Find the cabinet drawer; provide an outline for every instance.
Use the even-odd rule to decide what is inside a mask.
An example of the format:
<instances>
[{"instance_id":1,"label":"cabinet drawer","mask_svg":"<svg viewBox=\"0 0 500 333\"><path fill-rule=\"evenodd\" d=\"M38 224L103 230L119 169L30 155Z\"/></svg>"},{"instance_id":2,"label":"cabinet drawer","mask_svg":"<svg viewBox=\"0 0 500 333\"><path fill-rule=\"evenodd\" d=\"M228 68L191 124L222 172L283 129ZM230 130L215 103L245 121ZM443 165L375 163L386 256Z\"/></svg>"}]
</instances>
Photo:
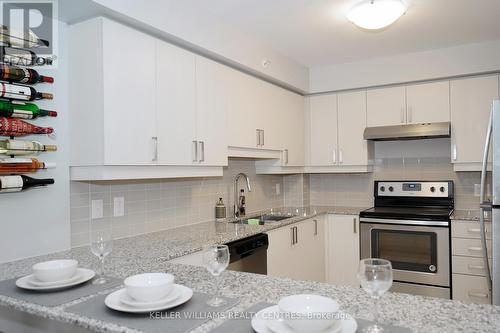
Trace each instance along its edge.
<instances>
[{"instance_id":1,"label":"cabinet drawer","mask_svg":"<svg viewBox=\"0 0 500 333\"><path fill-rule=\"evenodd\" d=\"M471 221L469 222L458 222L452 223L452 237L465 238L469 238L480 239L480 226L478 221ZM491 223L485 223L486 233L486 238L491 240Z\"/></svg>"},{"instance_id":2,"label":"cabinet drawer","mask_svg":"<svg viewBox=\"0 0 500 333\"><path fill-rule=\"evenodd\" d=\"M481 276L486 276L486 271L484 267L483 258L472 257L458 256L452 256L452 272L455 273L472 275ZM490 262L490 268L491 266L491 260Z\"/></svg>"},{"instance_id":3,"label":"cabinet drawer","mask_svg":"<svg viewBox=\"0 0 500 333\"><path fill-rule=\"evenodd\" d=\"M452 255L466 256L473 257L482 257L482 250L481 239L453 238L452 239ZM491 245L492 247L491 241L487 241L488 256L491 256Z\"/></svg>"},{"instance_id":4,"label":"cabinet drawer","mask_svg":"<svg viewBox=\"0 0 500 333\"><path fill-rule=\"evenodd\" d=\"M463 302L474 303L491 304L491 297L488 290L486 278L485 277L473 276L458 274L452 274L453 288L453 299L463 301Z\"/></svg>"}]
</instances>

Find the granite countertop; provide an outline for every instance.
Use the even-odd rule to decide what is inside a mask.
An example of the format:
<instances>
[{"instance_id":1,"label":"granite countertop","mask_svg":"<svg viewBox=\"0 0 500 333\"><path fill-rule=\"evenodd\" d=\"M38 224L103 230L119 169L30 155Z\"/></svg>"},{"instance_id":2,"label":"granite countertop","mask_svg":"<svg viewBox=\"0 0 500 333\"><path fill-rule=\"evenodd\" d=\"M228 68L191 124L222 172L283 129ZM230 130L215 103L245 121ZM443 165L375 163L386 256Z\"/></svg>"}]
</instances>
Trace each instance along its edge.
<instances>
[{"instance_id":1,"label":"granite countertop","mask_svg":"<svg viewBox=\"0 0 500 333\"><path fill-rule=\"evenodd\" d=\"M169 263L170 259L197 251L207 244L224 243L276 228L325 213L356 215L364 208L342 207L308 207L299 209L299 216L267 225L251 225L223 222L207 222L140 236L115 241L113 253L109 257L106 266L108 275L123 278L133 274L155 271L165 271L175 274L177 282L192 288L196 291L210 293L213 287L213 279L203 268ZM388 293L381 302L381 314L383 322L412 328L416 332L492 332L499 331L500 323L500 307L485 305L464 304L460 302L395 293ZM223 275L222 292L225 296L238 298L240 302L229 311L242 311L259 302L276 302L285 295L301 293L315 293L332 297L338 300L343 310L359 318L370 319L371 300L361 289L311 282L297 281L253 274L227 271ZM68 306L80 303L88 299L87 297L56 307L45 307L0 295L0 304L21 311L75 325L98 332L136 332L134 330L76 315L65 311ZM80 247L67 251L21 260L0 265L0 280L21 276L31 272L31 266L37 262L58 258L73 258L78 260L81 267L95 267L98 261L90 252L89 247ZM212 320L195 329L190 333L205 333L221 323L221 318Z\"/></svg>"},{"instance_id":2,"label":"granite countertop","mask_svg":"<svg viewBox=\"0 0 500 333\"><path fill-rule=\"evenodd\" d=\"M411 328L415 332L498 332L500 321L500 307L485 305L465 304L460 302L395 293L388 293L381 299L381 320L385 323ZM224 296L239 298L239 303L227 311L242 311L259 302L275 303L283 296L300 293L312 293L324 295L337 299L342 309L357 318L371 319L370 310L372 306L370 298L362 289L319 283L292 280L239 272L226 271L222 276L221 292ZM192 288L196 291L210 293L213 289L213 279L207 271L200 267L182 265L146 258L115 258L110 259L107 264L108 275L123 278L132 274L150 271L164 271L174 274L177 282ZM0 304L21 311L82 327L97 332L137 332L132 329L70 313L64 310L69 306L83 302L96 295L82 298L60 306L47 307L29 303L0 295ZM44 256L31 260L24 260L9 266L1 265L2 278L8 278L30 273L30 264L34 261L45 260L53 256ZM211 320L191 331L190 333L206 333L221 323L225 319L220 318ZM71 253L72 257L78 259L82 266L91 266L94 260L90 255L76 251Z\"/></svg>"},{"instance_id":3,"label":"granite countertop","mask_svg":"<svg viewBox=\"0 0 500 333\"><path fill-rule=\"evenodd\" d=\"M465 221L479 221L479 210L454 210L454 211L451 217L452 220ZM486 212L485 216L487 220L490 220L491 214L490 212Z\"/></svg>"}]
</instances>

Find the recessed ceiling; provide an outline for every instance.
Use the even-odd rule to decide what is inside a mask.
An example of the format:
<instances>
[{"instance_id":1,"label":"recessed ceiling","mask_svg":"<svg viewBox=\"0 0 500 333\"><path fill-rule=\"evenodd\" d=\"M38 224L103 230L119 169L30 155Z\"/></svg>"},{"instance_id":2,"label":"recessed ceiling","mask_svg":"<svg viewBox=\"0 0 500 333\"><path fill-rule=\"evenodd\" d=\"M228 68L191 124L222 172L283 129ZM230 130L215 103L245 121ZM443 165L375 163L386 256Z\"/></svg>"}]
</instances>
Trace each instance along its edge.
<instances>
[{"instance_id":1,"label":"recessed ceiling","mask_svg":"<svg viewBox=\"0 0 500 333\"><path fill-rule=\"evenodd\" d=\"M308 67L321 66L406 53L435 49L471 43L500 39L500 0L407 0L408 8L406 14L388 28L378 32L363 31L348 21L345 16L346 11L360 0L212 0L208 1L190 0L182 0L192 2L194 7L216 16L223 21L252 35L284 55Z\"/></svg>"}]
</instances>

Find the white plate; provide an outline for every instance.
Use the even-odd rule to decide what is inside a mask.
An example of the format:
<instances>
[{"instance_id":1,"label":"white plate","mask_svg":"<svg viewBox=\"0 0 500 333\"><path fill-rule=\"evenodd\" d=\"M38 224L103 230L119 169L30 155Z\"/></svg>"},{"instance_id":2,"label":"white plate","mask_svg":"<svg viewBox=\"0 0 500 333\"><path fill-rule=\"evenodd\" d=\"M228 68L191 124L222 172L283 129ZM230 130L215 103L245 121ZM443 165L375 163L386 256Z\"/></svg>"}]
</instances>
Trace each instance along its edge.
<instances>
[{"instance_id":1,"label":"white plate","mask_svg":"<svg viewBox=\"0 0 500 333\"><path fill-rule=\"evenodd\" d=\"M48 286L50 287L55 286L62 285L73 282L81 278L82 276L77 270L74 276L68 279L61 280L57 281L45 282L37 280L35 276L34 275L30 275L31 279L28 279L28 283L34 286L40 287L44 287Z\"/></svg>"},{"instance_id":2,"label":"white plate","mask_svg":"<svg viewBox=\"0 0 500 333\"><path fill-rule=\"evenodd\" d=\"M251 324L253 329L258 333L296 333L298 332L289 327L280 319L265 319L274 317L279 318L279 309L277 305L260 310L252 319ZM355 333L357 329L357 322L349 315L344 313L347 317L346 319L341 321L339 325L316 333ZM269 323L273 321L271 325Z\"/></svg>"},{"instance_id":3,"label":"white plate","mask_svg":"<svg viewBox=\"0 0 500 333\"><path fill-rule=\"evenodd\" d=\"M124 304L136 308L147 308L161 306L174 300L179 297L181 293L179 288L173 288L171 292L167 296L162 299L156 301L150 302L144 302L138 301L129 296L127 292L120 294L120 301Z\"/></svg>"},{"instance_id":4,"label":"white plate","mask_svg":"<svg viewBox=\"0 0 500 333\"><path fill-rule=\"evenodd\" d=\"M16 286L23 289L40 291L44 291L55 290L69 287L84 283L91 279L95 276L95 272L93 270L82 268L78 268L76 273L79 277L78 279L70 281L65 283L61 283L56 285L44 286L37 286L32 284L32 281L35 281L35 277L32 274L18 279L16 282Z\"/></svg>"},{"instance_id":5,"label":"white plate","mask_svg":"<svg viewBox=\"0 0 500 333\"><path fill-rule=\"evenodd\" d=\"M139 308L126 305L121 302L122 294L127 292L125 288L121 289L110 294L105 298L105 305L111 309L123 312L136 313L144 313L169 309L183 304L192 298L193 294L193 290L189 288L182 285L174 284L174 288L179 290L180 294L177 298L170 302L160 305L147 308Z\"/></svg>"}]
</instances>

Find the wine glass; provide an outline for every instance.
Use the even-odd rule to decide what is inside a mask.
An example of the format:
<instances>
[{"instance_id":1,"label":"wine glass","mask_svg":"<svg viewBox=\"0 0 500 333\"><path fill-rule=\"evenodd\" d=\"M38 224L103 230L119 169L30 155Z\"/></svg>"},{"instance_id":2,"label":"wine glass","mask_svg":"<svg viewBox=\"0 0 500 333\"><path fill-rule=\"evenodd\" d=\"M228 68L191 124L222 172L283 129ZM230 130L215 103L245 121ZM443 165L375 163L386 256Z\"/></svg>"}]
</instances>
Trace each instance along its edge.
<instances>
[{"instance_id":1,"label":"wine glass","mask_svg":"<svg viewBox=\"0 0 500 333\"><path fill-rule=\"evenodd\" d=\"M219 277L221 274L227 267L229 265L230 257L228 246L224 245L214 245L206 247L203 256L203 262L207 270L214 276L215 280L215 296L207 301L207 304L210 306L217 307L225 304L226 302L222 297L218 297L219 285Z\"/></svg>"},{"instance_id":2,"label":"wine glass","mask_svg":"<svg viewBox=\"0 0 500 333\"><path fill-rule=\"evenodd\" d=\"M111 222L107 223L100 219L98 220L91 220L90 225L90 247L93 254L99 258L100 263L99 267L98 278L93 280L93 284L103 284L109 281L104 275L104 263L105 257L111 253L113 245L112 230Z\"/></svg>"},{"instance_id":3,"label":"wine glass","mask_svg":"<svg viewBox=\"0 0 500 333\"><path fill-rule=\"evenodd\" d=\"M371 296L374 301L374 307L373 312L375 324L365 328L364 332L371 333L377 333L384 332L384 330L379 324L379 314L378 305L380 297L392 286L393 277L392 268L390 261L384 259L372 258L362 259L359 264L358 272L357 276L363 289Z\"/></svg>"}]
</instances>

